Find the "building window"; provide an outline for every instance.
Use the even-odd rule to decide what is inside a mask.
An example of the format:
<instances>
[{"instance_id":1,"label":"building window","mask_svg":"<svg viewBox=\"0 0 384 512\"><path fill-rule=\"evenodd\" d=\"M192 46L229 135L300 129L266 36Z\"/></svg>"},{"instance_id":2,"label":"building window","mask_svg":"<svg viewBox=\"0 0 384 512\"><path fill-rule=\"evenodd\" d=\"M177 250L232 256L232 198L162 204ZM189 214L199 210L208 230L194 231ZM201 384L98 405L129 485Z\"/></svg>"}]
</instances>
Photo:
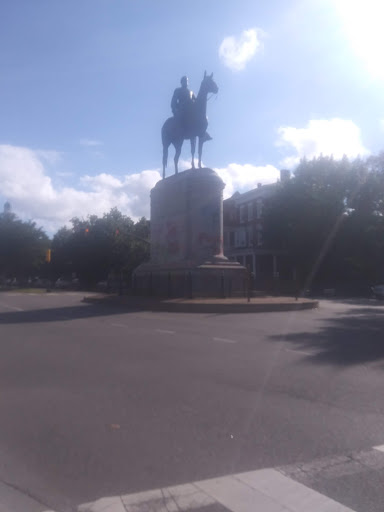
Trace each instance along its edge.
<instances>
[{"instance_id":1,"label":"building window","mask_svg":"<svg viewBox=\"0 0 384 512\"><path fill-rule=\"evenodd\" d=\"M247 209L246 205L240 205L240 223L245 223L247 220Z\"/></svg>"},{"instance_id":2,"label":"building window","mask_svg":"<svg viewBox=\"0 0 384 512\"><path fill-rule=\"evenodd\" d=\"M249 227L246 232L246 243L247 247L251 247L253 244L253 231L252 227Z\"/></svg>"},{"instance_id":3,"label":"building window","mask_svg":"<svg viewBox=\"0 0 384 512\"><path fill-rule=\"evenodd\" d=\"M232 231L230 232L229 233L229 247L234 247L235 243L235 235L233 231Z\"/></svg>"},{"instance_id":4,"label":"building window","mask_svg":"<svg viewBox=\"0 0 384 512\"><path fill-rule=\"evenodd\" d=\"M239 230L238 229L235 233L235 247L245 247L246 245L246 231L243 229Z\"/></svg>"},{"instance_id":5,"label":"building window","mask_svg":"<svg viewBox=\"0 0 384 512\"><path fill-rule=\"evenodd\" d=\"M248 203L247 206L247 220L250 221L253 219L253 205L252 203Z\"/></svg>"},{"instance_id":6,"label":"building window","mask_svg":"<svg viewBox=\"0 0 384 512\"><path fill-rule=\"evenodd\" d=\"M258 230L256 234L257 238L257 246L262 246L263 244L263 240L262 231L260 230Z\"/></svg>"},{"instance_id":7,"label":"building window","mask_svg":"<svg viewBox=\"0 0 384 512\"><path fill-rule=\"evenodd\" d=\"M262 200L258 200L256 203L256 213L257 219L260 219L262 215L263 207L263 205Z\"/></svg>"},{"instance_id":8,"label":"building window","mask_svg":"<svg viewBox=\"0 0 384 512\"><path fill-rule=\"evenodd\" d=\"M253 256L251 253L250 255L246 255L245 260L245 265L250 272L254 272L253 260Z\"/></svg>"}]
</instances>

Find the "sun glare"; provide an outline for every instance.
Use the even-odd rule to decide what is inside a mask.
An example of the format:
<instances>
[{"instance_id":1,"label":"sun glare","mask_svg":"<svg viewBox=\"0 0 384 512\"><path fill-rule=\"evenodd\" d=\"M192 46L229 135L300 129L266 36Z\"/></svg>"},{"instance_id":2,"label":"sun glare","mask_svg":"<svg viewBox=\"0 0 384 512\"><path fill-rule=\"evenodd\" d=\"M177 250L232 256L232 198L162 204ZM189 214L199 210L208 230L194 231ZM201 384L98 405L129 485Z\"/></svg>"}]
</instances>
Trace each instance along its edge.
<instances>
[{"instance_id":1,"label":"sun glare","mask_svg":"<svg viewBox=\"0 0 384 512\"><path fill-rule=\"evenodd\" d=\"M362 59L369 72L374 76L379 78L384 79L384 67L383 63L384 45L384 32L383 28L384 18L384 0L335 0L336 6L342 19L343 27L350 43L357 56Z\"/></svg>"}]
</instances>

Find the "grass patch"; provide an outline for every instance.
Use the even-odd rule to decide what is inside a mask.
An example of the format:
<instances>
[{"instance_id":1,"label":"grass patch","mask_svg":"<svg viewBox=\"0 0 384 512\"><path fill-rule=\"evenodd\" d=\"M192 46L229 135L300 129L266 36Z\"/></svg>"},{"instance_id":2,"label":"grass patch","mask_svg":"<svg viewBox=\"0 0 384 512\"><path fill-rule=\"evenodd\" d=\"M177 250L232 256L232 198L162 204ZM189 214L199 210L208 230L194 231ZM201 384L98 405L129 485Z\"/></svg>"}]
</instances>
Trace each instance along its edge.
<instances>
[{"instance_id":1,"label":"grass patch","mask_svg":"<svg viewBox=\"0 0 384 512\"><path fill-rule=\"evenodd\" d=\"M28 294L28 293L39 294L45 294L47 293L47 289L45 288L13 288L11 289L4 289L0 290L0 291L5 292L25 293Z\"/></svg>"}]
</instances>

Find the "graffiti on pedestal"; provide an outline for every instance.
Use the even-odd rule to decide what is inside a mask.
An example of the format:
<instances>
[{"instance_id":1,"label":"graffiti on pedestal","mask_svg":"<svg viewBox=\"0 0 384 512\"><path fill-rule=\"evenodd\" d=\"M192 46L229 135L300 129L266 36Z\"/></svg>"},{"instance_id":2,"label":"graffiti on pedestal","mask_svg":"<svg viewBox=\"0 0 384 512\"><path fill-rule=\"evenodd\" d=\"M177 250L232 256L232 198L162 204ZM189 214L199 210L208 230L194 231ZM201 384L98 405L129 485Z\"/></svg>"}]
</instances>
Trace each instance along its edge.
<instances>
[{"instance_id":1,"label":"graffiti on pedestal","mask_svg":"<svg viewBox=\"0 0 384 512\"><path fill-rule=\"evenodd\" d=\"M177 224L172 222L167 222L166 229L166 242L168 254L173 255L177 255L180 251L179 234L179 230Z\"/></svg>"},{"instance_id":2,"label":"graffiti on pedestal","mask_svg":"<svg viewBox=\"0 0 384 512\"><path fill-rule=\"evenodd\" d=\"M211 250L213 254L217 254L221 252L222 242L223 242L222 237L205 232L200 232L197 239L200 247L204 247Z\"/></svg>"}]
</instances>

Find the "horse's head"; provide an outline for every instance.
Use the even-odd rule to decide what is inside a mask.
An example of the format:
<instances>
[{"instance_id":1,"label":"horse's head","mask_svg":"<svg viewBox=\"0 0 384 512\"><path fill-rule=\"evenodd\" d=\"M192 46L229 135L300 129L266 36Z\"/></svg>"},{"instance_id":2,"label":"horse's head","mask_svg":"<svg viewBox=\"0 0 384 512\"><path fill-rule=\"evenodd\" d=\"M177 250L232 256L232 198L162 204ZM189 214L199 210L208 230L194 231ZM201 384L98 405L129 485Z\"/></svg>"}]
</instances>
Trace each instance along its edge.
<instances>
[{"instance_id":1,"label":"horse's head","mask_svg":"<svg viewBox=\"0 0 384 512\"><path fill-rule=\"evenodd\" d=\"M205 91L207 93L212 93L217 94L219 89L217 85L213 79L213 73L209 74L208 76L205 70L204 75L204 77L202 83L202 87Z\"/></svg>"}]
</instances>

